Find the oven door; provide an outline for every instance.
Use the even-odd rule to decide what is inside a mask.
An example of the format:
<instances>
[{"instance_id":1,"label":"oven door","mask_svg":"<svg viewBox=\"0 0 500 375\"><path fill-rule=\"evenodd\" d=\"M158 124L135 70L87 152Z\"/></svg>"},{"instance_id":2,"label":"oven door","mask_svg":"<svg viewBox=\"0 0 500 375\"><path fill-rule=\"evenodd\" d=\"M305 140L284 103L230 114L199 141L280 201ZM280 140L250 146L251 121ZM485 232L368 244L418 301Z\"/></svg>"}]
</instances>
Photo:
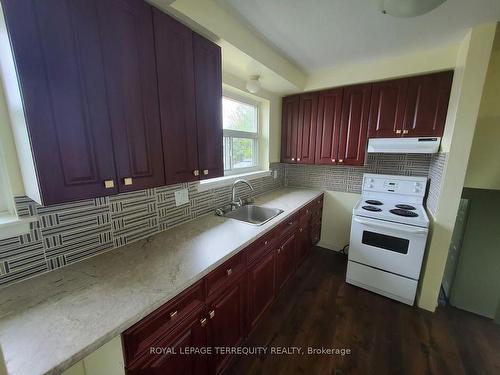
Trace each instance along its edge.
<instances>
[{"instance_id":1,"label":"oven door","mask_svg":"<svg viewBox=\"0 0 500 375\"><path fill-rule=\"evenodd\" d=\"M417 227L368 218L353 216L351 231L351 237L349 251L349 260L390 272L399 275L418 280L426 243L428 231L426 228Z\"/></svg>"}]
</instances>

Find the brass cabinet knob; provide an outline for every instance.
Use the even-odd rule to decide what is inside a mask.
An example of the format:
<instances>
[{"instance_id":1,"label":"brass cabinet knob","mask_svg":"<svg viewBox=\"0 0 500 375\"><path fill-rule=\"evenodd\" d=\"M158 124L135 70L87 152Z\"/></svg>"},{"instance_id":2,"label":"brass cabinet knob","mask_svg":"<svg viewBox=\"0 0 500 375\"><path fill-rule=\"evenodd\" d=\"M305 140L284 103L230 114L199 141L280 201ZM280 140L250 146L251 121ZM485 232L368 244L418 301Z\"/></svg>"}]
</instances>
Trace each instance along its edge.
<instances>
[{"instance_id":1,"label":"brass cabinet knob","mask_svg":"<svg viewBox=\"0 0 500 375\"><path fill-rule=\"evenodd\" d=\"M339 163L343 163L343 159L339 159Z\"/></svg>"},{"instance_id":2,"label":"brass cabinet knob","mask_svg":"<svg viewBox=\"0 0 500 375\"><path fill-rule=\"evenodd\" d=\"M226 270L227 276L230 276L232 273L232 268L230 268Z\"/></svg>"},{"instance_id":3,"label":"brass cabinet knob","mask_svg":"<svg viewBox=\"0 0 500 375\"><path fill-rule=\"evenodd\" d=\"M205 327L207 323L207 319L205 318L204 318L200 320L200 323L201 327Z\"/></svg>"},{"instance_id":4,"label":"brass cabinet knob","mask_svg":"<svg viewBox=\"0 0 500 375\"><path fill-rule=\"evenodd\" d=\"M397 129L396 132L396 134L401 134L402 131L399 129Z\"/></svg>"},{"instance_id":5,"label":"brass cabinet knob","mask_svg":"<svg viewBox=\"0 0 500 375\"><path fill-rule=\"evenodd\" d=\"M209 171L206 169L204 170L203 171L203 175L206 175L204 176L208 175Z\"/></svg>"},{"instance_id":6,"label":"brass cabinet knob","mask_svg":"<svg viewBox=\"0 0 500 375\"><path fill-rule=\"evenodd\" d=\"M277 251L278 254L280 254L281 250L281 248L278 248Z\"/></svg>"},{"instance_id":7,"label":"brass cabinet knob","mask_svg":"<svg viewBox=\"0 0 500 375\"><path fill-rule=\"evenodd\" d=\"M194 170L193 173L194 176L199 176L199 170Z\"/></svg>"},{"instance_id":8,"label":"brass cabinet knob","mask_svg":"<svg viewBox=\"0 0 500 375\"><path fill-rule=\"evenodd\" d=\"M408 134L409 132L409 130L403 130L403 134Z\"/></svg>"},{"instance_id":9,"label":"brass cabinet knob","mask_svg":"<svg viewBox=\"0 0 500 375\"><path fill-rule=\"evenodd\" d=\"M333 162L336 162L336 159L334 158L330 160Z\"/></svg>"},{"instance_id":10,"label":"brass cabinet knob","mask_svg":"<svg viewBox=\"0 0 500 375\"><path fill-rule=\"evenodd\" d=\"M215 314L215 310L211 310L209 313L209 317L210 319L214 318Z\"/></svg>"},{"instance_id":11,"label":"brass cabinet knob","mask_svg":"<svg viewBox=\"0 0 500 375\"><path fill-rule=\"evenodd\" d=\"M266 245L270 242L266 240L264 243L264 245Z\"/></svg>"},{"instance_id":12,"label":"brass cabinet knob","mask_svg":"<svg viewBox=\"0 0 500 375\"><path fill-rule=\"evenodd\" d=\"M133 179L129 177L125 178L124 179L124 185L128 186L133 184Z\"/></svg>"},{"instance_id":13,"label":"brass cabinet knob","mask_svg":"<svg viewBox=\"0 0 500 375\"><path fill-rule=\"evenodd\" d=\"M295 161L295 158L290 159L293 161Z\"/></svg>"},{"instance_id":14,"label":"brass cabinet knob","mask_svg":"<svg viewBox=\"0 0 500 375\"><path fill-rule=\"evenodd\" d=\"M298 158L297 157L297 161L300 161L302 159Z\"/></svg>"},{"instance_id":15,"label":"brass cabinet knob","mask_svg":"<svg viewBox=\"0 0 500 375\"><path fill-rule=\"evenodd\" d=\"M105 188L107 189L111 189L115 187L114 180L105 180L104 183Z\"/></svg>"},{"instance_id":16,"label":"brass cabinet knob","mask_svg":"<svg viewBox=\"0 0 500 375\"><path fill-rule=\"evenodd\" d=\"M303 232L303 228L301 228L300 227L299 232Z\"/></svg>"},{"instance_id":17,"label":"brass cabinet knob","mask_svg":"<svg viewBox=\"0 0 500 375\"><path fill-rule=\"evenodd\" d=\"M169 314L171 319L175 318L177 316L178 312L177 310L175 311L174 311Z\"/></svg>"}]
</instances>

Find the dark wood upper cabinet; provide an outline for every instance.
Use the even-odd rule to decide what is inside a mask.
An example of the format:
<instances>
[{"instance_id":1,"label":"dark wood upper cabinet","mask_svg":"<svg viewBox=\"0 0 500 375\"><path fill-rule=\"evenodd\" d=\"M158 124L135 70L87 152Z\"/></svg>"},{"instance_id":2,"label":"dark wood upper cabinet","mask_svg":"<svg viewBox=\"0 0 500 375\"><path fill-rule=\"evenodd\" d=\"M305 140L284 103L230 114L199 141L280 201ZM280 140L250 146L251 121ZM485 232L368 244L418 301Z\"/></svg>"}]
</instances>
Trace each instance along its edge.
<instances>
[{"instance_id":1,"label":"dark wood upper cabinet","mask_svg":"<svg viewBox=\"0 0 500 375\"><path fill-rule=\"evenodd\" d=\"M297 163L306 164L314 164L315 154L316 133L318 102L318 93L312 93L310 94L306 94L300 95L299 108L298 134L297 141L297 150L296 159Z\"/></svg>"},{"instance_id":2,"label":"dark wood upper cabinet","mask_svg":"<svg viewBox=\"0 0 500 375\"><path fill-rule=\"evenodd\" d=\"M343 88L321 91L319 94L316 142L315 161L316 164L335 164L338 159L338 153L342 107Z\"/></svg>"},{"instance_id":3,"label":"dark wood upper cabinet","mask_svg":"<svg viewBox=\"0 0 500 375\"><path fill-rule=\"evenodd\" d=\"M222 83L221 50L219 46L193 32L194 64L195 90L196 106L196 114L198 145L198 152L200 172L200 178L205 179L219 177L224 175L223 156L222 104Z\"/></svg>"},{"instance_id":4,"label":"dark wood upper cabinet","mask_svg":"<svg viewBox=\"0 0 500 375\"><path fill-rule=\"evenodd\" d=\"M2 0L16 65L30 141L33 153L42 201L45 205L117 193L117 186L105 189L105 180L114 181L116 176L108 109L106 103L105 75L101 64L102 58L95 5L93 1L79 0L46 1L42 0Z\"/></svg>"},{"instance_id":5,"label":"dark wood upper cabinet","mask_svg":"<svg viewBox=\"0 0 500 375\"><path fill-rule=\"evenodd\" d=\"M398 79L374 83L372 87L370 116L369 119L369 138L384 138L393 137L397 134L402 134L408 86L408 79Z\"/></svg>"},{"instance_id":6,"label":"dark wood upper cabinet","mask_svg":"<svg viewBox=\"0 0 500 375\"><path fill-rule=\"evenodd\" d=\"M157 82L154 37L152 14L152 7L143 1L135 0L97 0L101 32L108 102L109 107L118 180L120 191L127 191L154 187L165 184Z\"/></svg>"},{"instance_id":7,"label":"dark wood upper cabinet","mask_svg":"<svg viewBox=\"0 0 500 375\"><path fill-rule=\"evenodd\" d=\"M340 134L338 161L341 164L358 165L363 165L365 157L367 142L368 121L370 106L371 84L363 84L361 85L351 86L344 88Z\"/></svg>"},{"instance_id":8,"label":"dark wood upper cabinet","mask_svg":"<svg viewBox=\"0 0 500 375\"><path fill-rule=\"evenodd\" d=\"M282 107L282 148L281 157L283 162L294 163L297 157L297 148L298 130L299 116L300 96L298 95L283 98Z\"/></svg>"},{"instance_id":9,"label":"dark wood upper cabinet","mask_svg":"<svg viewBox=\"0 0 500 375\"><path fill-rule=\"evenodd\" d=\"M193 49L193 32L185 26L159 10L153 9L154 21L157 65L158 75L158 84L163 143L166 184L193 181L199 179L198 144L195 107L195 91Z\"/></svg>"},{"instance_id":10,"label":"dark wood upper cabinet","mask_svg":"<svg viewBox=\"0 0 500 375\"><path fill-rule=\"evenodd\" d=\"M443 134L446 118L453 77L453 70L444 72L409 78L406 108L404 115L403 136L411 137L432 136L440 137Z\"/></svg>"}]
</instances>

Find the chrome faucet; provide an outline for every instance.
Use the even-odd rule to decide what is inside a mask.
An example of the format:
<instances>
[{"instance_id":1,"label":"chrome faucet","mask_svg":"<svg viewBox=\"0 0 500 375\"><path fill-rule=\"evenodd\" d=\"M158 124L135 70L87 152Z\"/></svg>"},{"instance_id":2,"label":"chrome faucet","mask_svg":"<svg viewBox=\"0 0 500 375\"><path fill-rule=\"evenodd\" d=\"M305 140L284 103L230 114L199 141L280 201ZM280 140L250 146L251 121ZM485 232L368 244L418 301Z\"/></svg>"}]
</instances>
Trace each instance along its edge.
<instances>
[{"instance_id":1,"label":"chrome faucet","mask_svg":"<svg viewBox=\"0 0 500 375\"><path fill-rule=\"evenodd\" d=\"M242 183L247 185L251 190L251 191L255 191L252 185L247 181L243 179L238 179L233 183L232 188L232 196L231 207L233 210L242 206L242 201L239 197L237 201L236 199L236 189L237 184Z\"/></svg>"}]
</instances>

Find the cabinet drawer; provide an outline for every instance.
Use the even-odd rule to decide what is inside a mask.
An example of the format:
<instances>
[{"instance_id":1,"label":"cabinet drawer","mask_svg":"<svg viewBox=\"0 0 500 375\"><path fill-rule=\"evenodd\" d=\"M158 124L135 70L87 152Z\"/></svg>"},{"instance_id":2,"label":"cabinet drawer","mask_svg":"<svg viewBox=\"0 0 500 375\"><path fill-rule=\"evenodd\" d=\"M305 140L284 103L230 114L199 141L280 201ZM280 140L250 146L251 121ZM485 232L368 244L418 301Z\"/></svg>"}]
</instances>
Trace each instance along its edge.
<instances>
[{"instance_id":1,"label":"cabinet drawer","mask_svg":"<svg viewBox=\"0 0 500 375\"><path fill-rule=\"evenodd\" d=\"M149 346L159 337L175 327L185 317L198 308L203 305L204 298L202 281L194 285L154 312L122 333L122 338L124 349L126 363L130 363L144 352L148 350Z\"/></svg>"},{"instance_id":2,"label":"cabinet drawer","mask_svg":"<svg viewBox=\"0 0 500 375\"><path fill-rule=\"evenodd\" d=\"M255 260L260 258L266 254L271 251L279 236L279 227L272 230L268 233L263 236L250 245L247 250L248 264L252 264Z\"/></svg>"},{"instance_id":3,"label":"cabinet drawer","mask_svg":"<svg viewBox=\"0 0 500 375\"><path fill-rule=\"evenodd\" d=\"M235 280L244 273L246 266L246 250L244 250L239 253L235 255L223 264L209 274L206 278L207 297L211 295Z\"/></svg>"},{"instance_id":4,"label":"cabinet drawer","mask_svg":"<svg viewBox=\"0 0 500 375\"><path fill-rule=\"evenodd\" d=\"M282 237L286 236L293 232L298 228L300 217L300 212L299 212L286 219L284 223L280 224L279 229L279 236Z\"/></svg>"}]
</instances>

